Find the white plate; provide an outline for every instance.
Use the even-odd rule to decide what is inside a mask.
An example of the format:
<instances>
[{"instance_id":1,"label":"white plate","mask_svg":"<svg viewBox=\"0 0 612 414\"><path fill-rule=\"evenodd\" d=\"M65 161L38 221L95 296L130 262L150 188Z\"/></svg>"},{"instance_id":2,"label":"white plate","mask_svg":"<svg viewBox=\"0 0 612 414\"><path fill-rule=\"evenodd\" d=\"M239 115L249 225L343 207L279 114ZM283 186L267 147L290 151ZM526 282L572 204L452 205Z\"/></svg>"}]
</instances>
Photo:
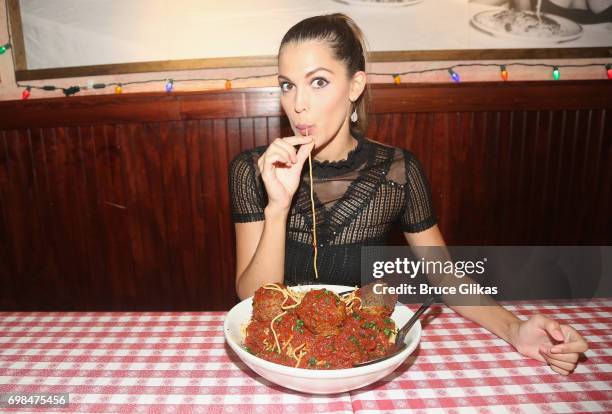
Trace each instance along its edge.
<instances>
[{"instance_id":1,"label":"white plate","mask_svg":"<svg viewBox=\"0 0 612 414\"><path fill-rule=\"evenodd\" d=\"M382 378L391 373L408 358L418 344L421 336L421 323L417 321L406 337L405 341L407 345L401 352L385 360L369 365L354 368L323 370L314 370L290 367L274 363L255 356L245 350L242 345L241 330L241 325L250 322L252 307L252 297L244 300L232 308L227 315L224 322L224 332L227 343L246 365L264 378L274 383L295 390L315 394L331 394L349 391L368 385ZM398 302L391 317L399 328L414 314L410 309ZM340 292L352 289L351 287L334 285L312 285L292 288L307 291L313 289L325 288L335 292Z\"/></svg>"},{"instance_id":2,"label":"white plate","mask_svg":"<svg viewBox=\"0 0 612 414\"><path fill-rule=\"evenodd\" d=\"M410 0L388 1L362 0L336 0L336 1L350 5L387 8L409 6L417 4L424 0Z\"/></svg>"},{"instance_id":3,"label":"white plate","mask_svg":"<svg viewBox=\"0 0 612 414\"><path fill-rule=\"evenodd\" d=\"M556 21L562 27L563 34L556 36L547 37L534 35L510 33L505 30L501 27L496 27L487 23L491 16L505 10L495 9L493 10L488 10L477 13L473 16L470 22L475 28L495 37L508 39L542 43L558 43L565 42L576 39L582 35L583 30L582 26L566 18L560 16L542 13L541 15Z\"/></svg>"}]
</instances>

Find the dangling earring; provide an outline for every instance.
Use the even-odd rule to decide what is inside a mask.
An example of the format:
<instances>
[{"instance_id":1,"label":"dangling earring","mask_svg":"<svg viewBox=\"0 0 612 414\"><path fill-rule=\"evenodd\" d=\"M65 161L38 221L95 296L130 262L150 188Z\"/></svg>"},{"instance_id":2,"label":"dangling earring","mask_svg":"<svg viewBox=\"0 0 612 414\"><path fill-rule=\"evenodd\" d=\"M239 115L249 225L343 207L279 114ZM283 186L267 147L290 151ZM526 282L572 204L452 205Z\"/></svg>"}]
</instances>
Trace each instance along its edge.
<instances>
[{"instance_id":1,"label":"dangling earring","mask_svg":"<svg viewBox=\"0 0 612 414\"><path fill-rule=\"evenodd\" d=\"M354 109L354 110L350 117L350 120L354 123L358 121L358 115L356 109Z\"/></svg>"}]
</instances>

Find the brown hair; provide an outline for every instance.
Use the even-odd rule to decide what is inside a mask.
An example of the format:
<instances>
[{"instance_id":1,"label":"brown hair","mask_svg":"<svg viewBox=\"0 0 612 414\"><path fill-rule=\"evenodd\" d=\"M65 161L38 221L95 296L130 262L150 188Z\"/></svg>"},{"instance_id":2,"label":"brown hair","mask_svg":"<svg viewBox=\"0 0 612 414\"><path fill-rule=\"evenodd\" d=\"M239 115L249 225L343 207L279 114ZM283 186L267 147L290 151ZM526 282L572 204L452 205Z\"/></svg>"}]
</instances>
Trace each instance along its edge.
<instances>
[{"instance_id":1,"label":"brown hair","mask_svg":"<svg viewBox=\"0 0 612 414\"><path fill-rule=\"evenodd\" d=\"M358 71L365 71L367 51L364 34L353 19L342 13L315 16L302 20L289 29L282 39L279 49L279 56L284 45L293 42L297 43L312 40L326 42L330 47L335 58L345 63L349 80ZM358 99L354 102L350 112L351 114L355 108L359 117L357 122L350 122L350 132L365 135L367 124L367 106L369 99L369 84L366 83L365 89Z\"/></svg>"}]
</instances>

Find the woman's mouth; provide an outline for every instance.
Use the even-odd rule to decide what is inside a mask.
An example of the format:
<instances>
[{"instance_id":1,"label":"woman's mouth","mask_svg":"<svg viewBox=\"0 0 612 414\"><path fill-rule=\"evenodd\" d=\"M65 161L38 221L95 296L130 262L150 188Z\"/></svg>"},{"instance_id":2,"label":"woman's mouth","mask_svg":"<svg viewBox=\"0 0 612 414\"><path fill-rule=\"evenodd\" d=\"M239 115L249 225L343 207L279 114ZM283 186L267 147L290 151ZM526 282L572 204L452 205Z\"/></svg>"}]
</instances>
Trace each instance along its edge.
<instances>
[{"instance_id":1,"label":"woman's mouth","mask_svg":"<svg viewBox=\"0 0 612 414\"><path fill-rule=\"evenodd\" d=\"M298 129L301 135L313 135L314 125L298 124L297 126L296 124L296 129Z\"/></svg>"}]
</instances>

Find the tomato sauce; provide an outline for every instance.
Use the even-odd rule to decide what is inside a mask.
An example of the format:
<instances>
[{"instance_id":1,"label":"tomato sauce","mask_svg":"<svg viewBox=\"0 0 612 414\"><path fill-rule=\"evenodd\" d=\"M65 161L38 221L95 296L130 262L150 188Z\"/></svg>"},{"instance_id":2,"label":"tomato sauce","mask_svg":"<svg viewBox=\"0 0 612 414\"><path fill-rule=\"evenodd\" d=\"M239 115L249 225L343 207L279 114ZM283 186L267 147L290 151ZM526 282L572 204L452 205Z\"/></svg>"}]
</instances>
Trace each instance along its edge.
<instances>
[{"instance_id":1,"label":"tomato sauce","mask_svg":"<svg viewBox=\"0 0 612 414\"><path fill-rule=\"evenodd\" d=\"M269 361L289 366L310 369L334 369L351 367L356 363L387 355L394 345L391 341L396 335L396 326L390 315L392 310L385 308L360 308L359 301L353 302L352 307L328 289L309 290L297 307L282 310L279 305L274 316L287 312L280 317L268 321L251 320L246 330L245 348L253 354ZM258 303L259 308L270 309L273 305L268 303L264 306ZM272 320L274 329L277 335L278 343L275 338L271 325ZM260 293L259 298L269 297Z\"/></svg>"}]
</instances>

